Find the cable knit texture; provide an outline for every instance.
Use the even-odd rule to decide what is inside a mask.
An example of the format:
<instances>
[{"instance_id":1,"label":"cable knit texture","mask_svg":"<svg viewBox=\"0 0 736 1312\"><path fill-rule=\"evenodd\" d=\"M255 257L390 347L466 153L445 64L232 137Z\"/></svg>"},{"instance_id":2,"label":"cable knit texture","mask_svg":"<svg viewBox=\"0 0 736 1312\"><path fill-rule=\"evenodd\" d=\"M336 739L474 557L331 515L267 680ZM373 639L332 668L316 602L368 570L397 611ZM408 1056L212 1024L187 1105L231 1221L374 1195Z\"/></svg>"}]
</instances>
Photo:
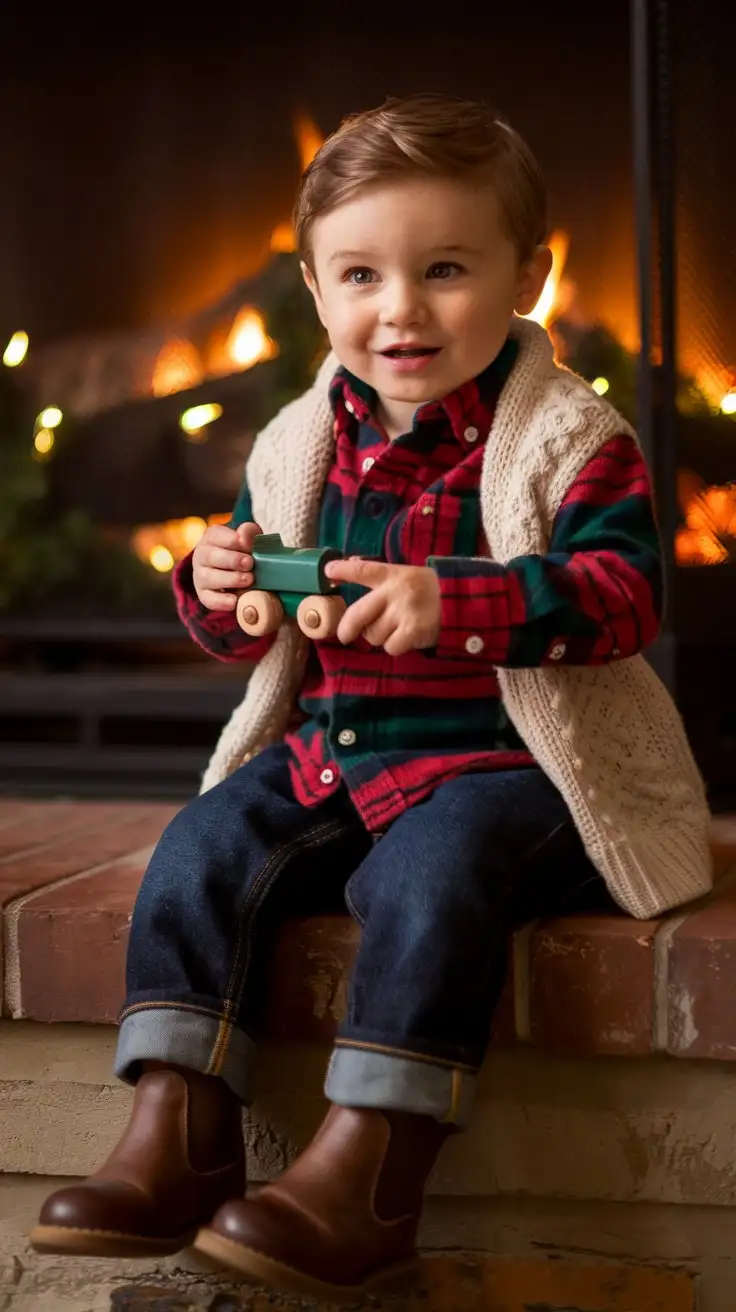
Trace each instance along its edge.
<instances>
[{"instance_id":1,"label":"cable knit texture","mask_svg":"<svg viewBox=\"0 0 736 1312\"><path fill-rule=\"evenodd\" d=\"M643 656L596 667L552 666L498 670L504 705L521 738L563 795L590 856L620 906L642 920L704 894L712 886L708 809L704 789L677 711L666 690ZM564 496L582 468L613 435L633 432L621 416L580 378L555 363L548 334L531 321L514 318L510 330L520 343L519 356L500 398L485 451L481 490L483 525L493 557L500 562L547 551L552 524ZM334 453L334 420L327 392L338 361L330 354L309 391L283 409L259 435L247 466L254 516L265 532L279 532L290 546L308 546L315 542L321 497ZM293 624L283 625L274 645L253 671L243 700L225 728L203 779L204 791L284 732L301 681L307 644Z\"/></svg>"}]
</instances>

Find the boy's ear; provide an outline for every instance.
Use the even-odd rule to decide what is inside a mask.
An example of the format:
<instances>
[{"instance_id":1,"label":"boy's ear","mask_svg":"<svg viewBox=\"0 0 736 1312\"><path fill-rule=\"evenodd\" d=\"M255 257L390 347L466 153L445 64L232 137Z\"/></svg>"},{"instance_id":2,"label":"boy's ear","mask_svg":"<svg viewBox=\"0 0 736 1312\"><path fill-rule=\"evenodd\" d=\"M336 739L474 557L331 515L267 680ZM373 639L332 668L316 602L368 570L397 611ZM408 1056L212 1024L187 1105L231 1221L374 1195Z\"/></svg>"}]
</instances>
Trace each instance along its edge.
<instances>
[{"instance_id":1,"label":"boy's ear","mask_svg":"<svg viewBox=\"0 0 736 1312\"><path fill-rule=\"evenodd\" d=\"M326 327L321 297L318 284L316 277L305 262L301 260L300 265L302 276L306 285L313 297L318 316L324 327Z\"/></svg>"},{"instance_id":2,"label":"boy's ear","mask_svg":"<svg viewBox=\"0 0 736 1312\"><path fill-rule=\"evenodd\" d=\"M515 305L515 312L521 316L527 315L532 312L538 301L548 276L552 269L553 259L551 249L543 244L536 248L533 256L521 269Z\"/></svg>"}]
</instances>

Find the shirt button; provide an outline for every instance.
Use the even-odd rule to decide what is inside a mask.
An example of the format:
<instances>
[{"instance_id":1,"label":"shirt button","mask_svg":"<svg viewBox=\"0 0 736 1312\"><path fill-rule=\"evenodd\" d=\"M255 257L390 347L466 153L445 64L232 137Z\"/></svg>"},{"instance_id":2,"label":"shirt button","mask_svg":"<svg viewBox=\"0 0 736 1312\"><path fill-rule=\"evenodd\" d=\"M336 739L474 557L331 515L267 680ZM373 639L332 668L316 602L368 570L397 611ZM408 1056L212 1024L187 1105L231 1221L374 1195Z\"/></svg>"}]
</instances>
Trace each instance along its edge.
<instances>
[{"instance_id":1,"label":"shirt button","mask_svg":"<svg viewBox=\"0 0 736 1312\"><path fill-rule=\"evenodd\" d=\"M479 635L472 635L465 641L465 649L468 653L473 655L478 654L484 649L484 641Z\"/></svg>"},{"instance_id":2,"label":"shirt button","mask_svg":"<svg viewBox=\"0 0 736 1312\"><path fill-rule=\"evenodd\" d=\"M356 733L350 729L345 729L339 732L338 739L339 744L346 747L354 745L357 739Z\"/></svg>"},{"instance_id":3,"label":"shirt button","mask_svg":"<svg viewBox=\"0 0 736 1312\"><path fill-rule=\"evenodd\" d=\"M352 403L347 399L345 402L345 408L350 415L355 415L355 409Z\"/></svg>"},{"instance_id":4,"label":"shirt button","mask_svg":"<svg viewBox=\"0 0 736 1312\"><path fill-rule=\"evenodd\" d=\"M333 769L327 768L320 773L320 780L323 785L331 785L334 781L335 775Z\"/></svg>"},{"instance_id":5,"label":"shirt button","mask_svg":"<svg viewBox=\"0 0 736 1312\"><path fill-rule=\"evenodd\" d=\"M375 463L375 459L369 455L363 460L361 468L364 474L368 472L372 468Z\"/></svg>"},{"instance_id":6,"label":"shirt button","mask_svg":"<svg viewBox=\"0 0 736 1312\"><path fill-rule=\"evenodd\" d=\"M434 506L428 503L422 504L421 511L422 515L426 516L434 514Z\"/></svg>"},{"instance_id":7,"label":"shirt button","mask_svg":"<svg viewBox=\"0 0 736 1312\"><path fill-rule=\"evenodd\" d=\"M566 649L566 645L561 643L553 646L549 653L549 660L558 661L565 655Z\"/></svg>"},{"instance_id":8,"label":"shirt button","mask_svg":"<svg viewBox=\"0 0 736 1312\"><path fill-rule=\"evenodd\" d=\"M479 438L479 430L473 426L469 426L464 431L464 436L467 441L474 442Z\"/></svg>"}]
</instances>

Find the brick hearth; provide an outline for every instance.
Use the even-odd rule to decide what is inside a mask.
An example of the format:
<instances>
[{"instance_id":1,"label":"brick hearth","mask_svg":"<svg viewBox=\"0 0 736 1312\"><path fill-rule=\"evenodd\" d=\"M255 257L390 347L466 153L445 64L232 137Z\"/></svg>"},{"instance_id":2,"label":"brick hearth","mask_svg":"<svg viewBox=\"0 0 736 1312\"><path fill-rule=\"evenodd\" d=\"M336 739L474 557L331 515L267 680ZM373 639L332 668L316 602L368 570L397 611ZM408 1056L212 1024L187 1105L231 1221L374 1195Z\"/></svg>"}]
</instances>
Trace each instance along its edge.
<instances>
[{"instance_id":1,"label":"brick hearth","mask_svg":"<svg viewBox=\"0 0 736 1312\"><path fill-rule=\"evenodd\" d=\"M581 916L538 923L516 934L511 967L493 1036L496 1047L525 1043L552 1055L645 1057L658 1052L680 1057L736 1061L736 880L736 817L718 817L713 824L713 845L720 884L707 904L644 923L614 916ZM178 807L159 803L32 802L0 799L0 902L4 924L3 1015L18 1021L114 1023L123 995L125 947L133 902L152 846ZM359 932L347 916L322 916L286 923L274 954L267 1031L270 1038L311 1043L328 1043L343 1012L347 974L357 946Z\"/></svg>"}]
</instances>

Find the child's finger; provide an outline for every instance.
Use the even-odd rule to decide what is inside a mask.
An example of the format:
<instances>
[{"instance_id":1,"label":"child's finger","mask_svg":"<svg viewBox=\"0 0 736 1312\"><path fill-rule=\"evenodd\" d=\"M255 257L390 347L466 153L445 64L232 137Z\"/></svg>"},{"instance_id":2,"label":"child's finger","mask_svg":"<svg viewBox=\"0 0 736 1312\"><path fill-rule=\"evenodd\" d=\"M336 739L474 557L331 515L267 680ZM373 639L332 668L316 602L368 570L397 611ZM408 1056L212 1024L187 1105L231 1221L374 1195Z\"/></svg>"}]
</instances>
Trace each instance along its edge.
<instances>
[{"instance_id":1,"label":"child's finger","mask_svg":"<svg viewBox=\"0 0 736 1312\"><path fill-rule=\"evenodd\" d=\"M373 591L367 594L347 608L339 624L336 635L339 641L346 645L352 642L365 631L367 627L376 622L385 609L385 599L382 593Z\"/></svg>"},{"instance_id":2,"label":"child's finger","mask_svg":"<svg viewBox=\"0 0 736 1312\"><path fill-rule=\"evenodd\" d=\"M201 602L207 608L212 610L227 611L233 611L237 603L237 599L233 594L218 591L204 590L198 594Z\"/></svg>"},{"instance_id":3,"label":"child's finger","mask_svg":"<svg viewBox=\"0 0 736 1312\"><path fill-rule=\"evenodd\" d=\"M201 551L198 561L200 568L227 570L235 572L252 571L253 567L253 557L249 554L242 554L237 550L228 550L222 547L211 546Z\"/></svg>"},{"instance_id":4,"label":"child's finger","mask_svg":"<svg viewBox=\"0 0 736 1312\"><path fill-rule=\"evenodd\" d=\"M198 572L196 581L200 589L216 591L247 588L253 584L253 573L249 571L233 571L214 569L202 567Z\"/></svg>"}]
</instances>

